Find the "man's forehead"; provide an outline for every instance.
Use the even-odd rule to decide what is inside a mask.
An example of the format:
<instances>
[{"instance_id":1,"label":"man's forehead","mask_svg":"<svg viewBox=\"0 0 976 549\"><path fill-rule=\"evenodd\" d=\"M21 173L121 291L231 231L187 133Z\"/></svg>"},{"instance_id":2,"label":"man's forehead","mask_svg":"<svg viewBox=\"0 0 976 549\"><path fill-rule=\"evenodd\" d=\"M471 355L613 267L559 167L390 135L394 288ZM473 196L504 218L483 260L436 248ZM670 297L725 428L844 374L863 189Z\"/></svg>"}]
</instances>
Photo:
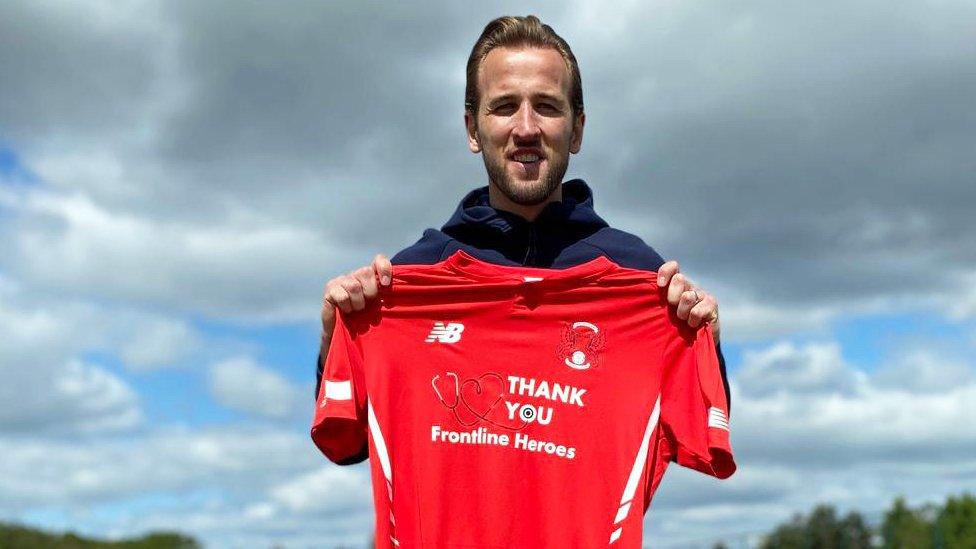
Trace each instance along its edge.
<instances>
[{"instance_id":1,"label":"man's forehead","mask_svg":"<svg viewBox=\"0 0 976 549\"><path fill-rule=\"evenodd\" d=\"M559 52L555 49L534 47L517 48L501 47L491 50L482 61L479 67L479 86L483 92L490 92L494 95L508 93L523 88L530 88L534 91L560 95L568 94L570 78L569 67Z\"/></svg>"}]
</instances>

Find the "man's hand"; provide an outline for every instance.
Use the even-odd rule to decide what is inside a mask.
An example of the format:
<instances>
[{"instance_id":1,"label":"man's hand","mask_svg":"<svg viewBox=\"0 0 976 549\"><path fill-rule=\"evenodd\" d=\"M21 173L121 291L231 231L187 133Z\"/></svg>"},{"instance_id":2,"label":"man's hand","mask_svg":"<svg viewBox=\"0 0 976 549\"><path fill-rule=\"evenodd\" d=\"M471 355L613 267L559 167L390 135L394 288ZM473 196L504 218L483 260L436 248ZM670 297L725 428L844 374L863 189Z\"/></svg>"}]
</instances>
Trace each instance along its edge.
<instances>
[{"instance_id":1,"label":"man's hand","mask_svg":"<svg viewBox=\"0 0 976 549\"><path fill-rule=\"evenodd\" d=\"M676 315L681 319L686 320L691 327L695 328L705 321L710 322L714 339L718 342L720 330L718 310L718 303L712 295L702 289L697 287L680 272L678 263L672 260L663 264L658 271L658 284L660 288L667 287L667 298L669 303L677 307Z\"/></svg>"},{"instance_id":2,"label":"man's hand","mask_svg":"<svg viewBox=\"0 0 976 549\"><path fill-rule=\"evenodd\" d=\"M321 342L322 360L324 362L331 340L336 318L336 308L341 309L345 314L364 309L367 301L375 297L378 293L378 284L385 286L390 285L392 274L392 266L388 258L382 254L376 254L372 264L329 280L324 291L323 302L321 313L322 327Z\"/></svg>"}]
</instances>

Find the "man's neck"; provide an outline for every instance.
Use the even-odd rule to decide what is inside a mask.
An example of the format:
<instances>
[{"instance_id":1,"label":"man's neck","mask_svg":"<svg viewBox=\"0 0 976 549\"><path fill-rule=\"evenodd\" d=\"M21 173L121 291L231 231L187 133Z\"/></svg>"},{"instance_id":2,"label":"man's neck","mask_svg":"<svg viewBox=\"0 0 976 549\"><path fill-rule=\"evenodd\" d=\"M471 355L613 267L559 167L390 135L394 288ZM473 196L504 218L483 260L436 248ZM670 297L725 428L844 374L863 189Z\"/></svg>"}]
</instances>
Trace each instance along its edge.
<instances>
[{"instance_id":1,"label":"man's neck","mask_svg":"<svg viewBox=\"0 0 976 549\"><path fill-rule=\"evenodd\" d=\"M493 184L489 184L489 202L492 208L513 213L531 222L535 220L545 207L549 203L562 200L562 183L542 202L532 206L518 204L512 201L506 196Z\"/></svg>"}]
</instances>

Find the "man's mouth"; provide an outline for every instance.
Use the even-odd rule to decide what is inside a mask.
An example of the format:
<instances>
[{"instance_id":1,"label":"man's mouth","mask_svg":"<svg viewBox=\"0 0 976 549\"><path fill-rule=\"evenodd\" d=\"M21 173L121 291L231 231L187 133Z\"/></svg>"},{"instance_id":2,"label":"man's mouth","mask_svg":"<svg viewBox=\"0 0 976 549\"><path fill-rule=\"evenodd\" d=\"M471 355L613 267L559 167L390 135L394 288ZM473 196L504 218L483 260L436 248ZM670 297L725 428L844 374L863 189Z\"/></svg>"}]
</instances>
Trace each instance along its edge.
<instances>
[{"instance_id":1,"label":"man's mouth","mask_svg":"<svg viewBox=\"0 0 976 549\"><path fill-rule=\"evenodd\" d=\"M538 163L542 160L542 156L539 152L531 151L518 150L509 157L517 162L527 165Z\"/></svg>"}]
</instances>

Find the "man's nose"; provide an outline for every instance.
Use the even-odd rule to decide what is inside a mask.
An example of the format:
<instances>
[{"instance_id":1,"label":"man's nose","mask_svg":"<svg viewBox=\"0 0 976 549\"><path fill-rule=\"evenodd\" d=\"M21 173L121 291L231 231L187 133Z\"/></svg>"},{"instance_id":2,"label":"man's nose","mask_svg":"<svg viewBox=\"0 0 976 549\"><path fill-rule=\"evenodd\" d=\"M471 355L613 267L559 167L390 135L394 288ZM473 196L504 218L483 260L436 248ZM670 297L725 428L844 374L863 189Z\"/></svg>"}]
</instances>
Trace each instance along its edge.
<instances>
[{"instance_id":1,"label":"man's nose","mask_svg":"<svg viewBox=\"0 0 976 549\"><path fill-rule=\"evenodd\" d=\"M528 140L537 138L541 132L535 112L531 105L523 104L516 114L515 126L513 132L515 137Z\"/></svg>"}]
</instances>

